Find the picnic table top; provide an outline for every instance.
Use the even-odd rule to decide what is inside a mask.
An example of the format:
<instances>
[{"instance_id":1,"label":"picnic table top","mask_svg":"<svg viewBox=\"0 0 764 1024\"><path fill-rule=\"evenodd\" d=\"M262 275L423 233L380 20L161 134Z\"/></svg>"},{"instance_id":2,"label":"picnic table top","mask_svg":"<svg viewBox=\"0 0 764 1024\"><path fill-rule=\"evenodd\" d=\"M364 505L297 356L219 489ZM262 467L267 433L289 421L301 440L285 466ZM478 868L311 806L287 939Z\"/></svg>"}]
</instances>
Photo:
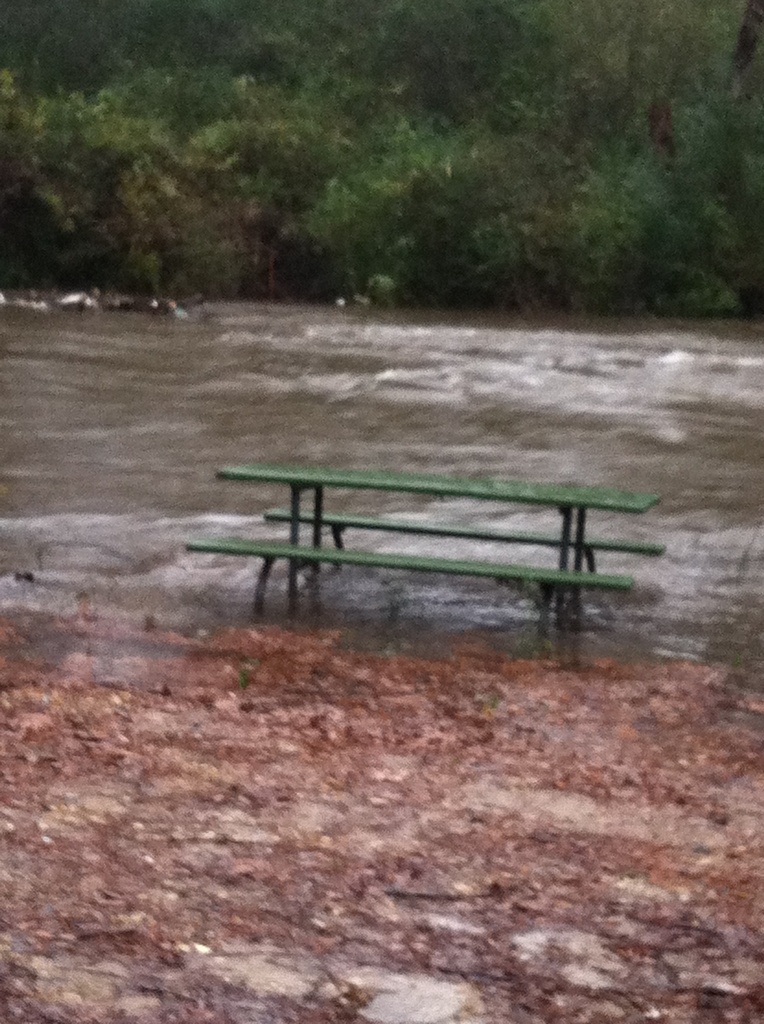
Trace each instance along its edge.
<instances>
[{"instance_id":1,"label":"picnic table top","mask_svg":"<svg viewBox=\"0 0 764 1024\"><path fill-rule=\"evenodd\" d=\"M660 501L657 494L629 492L610 488L516 481L493 478L476 478L366 470L303 466L280 466L266 463L223 467L217 473L218 477L231 480L283 483L308 487L332 487L418 493L444 497L452 496L553 506L601 509L620 512L642 513Z\"/></svg>"}]
</instances>

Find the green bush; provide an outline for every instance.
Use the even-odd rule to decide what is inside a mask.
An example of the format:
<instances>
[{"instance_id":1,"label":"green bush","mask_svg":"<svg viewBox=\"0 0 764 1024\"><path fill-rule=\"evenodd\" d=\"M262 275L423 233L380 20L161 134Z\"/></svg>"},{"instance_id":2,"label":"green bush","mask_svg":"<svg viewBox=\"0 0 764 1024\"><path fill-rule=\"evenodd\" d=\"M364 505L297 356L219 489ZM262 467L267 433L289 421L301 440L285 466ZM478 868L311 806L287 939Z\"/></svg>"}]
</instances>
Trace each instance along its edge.
<instances>
[{"instance_id":1,"label":"green bush","mask_svg":"<svg viewBox=\"0 0 764 1024\"><path fill-rule=\"evenodd\" d=\"M81 0L75 18L63 0L39 0L0 14L0 113L0 287L52 284L294 298L360 295L380 304L479 307L547 307L604 312L715 315L764 311L764 84L758 63L747 80L753 98L735 103L728 95L729 63L741 12L722 0L643 0L631 5L602 0L330 0L318 5L292 0L269 6L241 0ZM657 152L648 135L648 112L655 103L673 111L674 142Z\"/></svg>"}]
</instances>

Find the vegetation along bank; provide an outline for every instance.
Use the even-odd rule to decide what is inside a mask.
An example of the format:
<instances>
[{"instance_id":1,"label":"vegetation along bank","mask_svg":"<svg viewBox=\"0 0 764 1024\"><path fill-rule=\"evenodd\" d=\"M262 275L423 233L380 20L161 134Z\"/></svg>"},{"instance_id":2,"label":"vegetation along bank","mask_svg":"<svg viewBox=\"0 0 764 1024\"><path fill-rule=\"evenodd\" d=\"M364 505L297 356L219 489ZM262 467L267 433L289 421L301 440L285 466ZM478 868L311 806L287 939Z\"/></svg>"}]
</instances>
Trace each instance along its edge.
<instances>
[{"instance_id":1,"label":"vegetation along bank","mask_svg":"<svg viewBox=\"0 0 764 1024\"><path fill-rule=\"evenodd\" d=\"M0 14L0 289L96 287L151 294L204 293L209 296L317 300L360 295L381 303L447 307L538 308L689 315L757 313L764 309L764 102L756 44L761 15L758 0L733 5L729 0L643 0L626 6L611 0L325 0L320 5L291 0L272 5L231 0L124 0L120 5L81 0L75 18L61 0L40 0Z\"/></svg>"}]
</instances>

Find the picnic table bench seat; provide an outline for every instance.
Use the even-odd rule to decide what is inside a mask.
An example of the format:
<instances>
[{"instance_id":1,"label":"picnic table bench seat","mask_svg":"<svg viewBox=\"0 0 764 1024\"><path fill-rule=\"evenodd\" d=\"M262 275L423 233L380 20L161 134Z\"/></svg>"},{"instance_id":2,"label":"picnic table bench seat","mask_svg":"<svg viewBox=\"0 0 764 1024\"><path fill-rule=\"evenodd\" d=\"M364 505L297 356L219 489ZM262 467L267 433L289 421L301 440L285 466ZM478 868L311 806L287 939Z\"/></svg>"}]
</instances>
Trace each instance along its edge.
<instances>
[{"instance_id":1,"label":"picnic table bench seat","mask_svg":"<svg viewBox=\"0 0 764 1024\"><path fill-rule=\"evenodd\" d=\"M336 546L343 549L343 533L347 528L428 536L440 536L471 540L504 542L560 548L561 535L532 532L499 530L494 528L465 526L454 524L323 512L321 522L330 529ZM659 556L665 553L665 545L652 542L603 538L587 538L583 546L589 572L596 572L595 551L628 553L650 556ZM268 522L290 522L292 516L290 509L268 509L262 517ZM299 517L300 523L311 525L316 521L312 513L302 513Z\"/></svg>"},{"instance_id":2,"label":"picnic table bench seat","mask_svg":"<svg viewBox=\"0 0 764 1024\"><path fill-rule=\"evenodd\" d=\"M540 585L545 609L555 592L563 588L589 587L616 590L629 590L633 585L633 577L520 565L393 553L317 548L265 540L261 541L236 538L198 538L187 542L186 547L189 551L262 558L264 563L257 585L255 597L255 612L261 612L265 586L273 563L280 558L301 565L351 565L375 568L408 570L464 576L491 578L498 582L513 581Z\"/></svg>"}]
</instances>

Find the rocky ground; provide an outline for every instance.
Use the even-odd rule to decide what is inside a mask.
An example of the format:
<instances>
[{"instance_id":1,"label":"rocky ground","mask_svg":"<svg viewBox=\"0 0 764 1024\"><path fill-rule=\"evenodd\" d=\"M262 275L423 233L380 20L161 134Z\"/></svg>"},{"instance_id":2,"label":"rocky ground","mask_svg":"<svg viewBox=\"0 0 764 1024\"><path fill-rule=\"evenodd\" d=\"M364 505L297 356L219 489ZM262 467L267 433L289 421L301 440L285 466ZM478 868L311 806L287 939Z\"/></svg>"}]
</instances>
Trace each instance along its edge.
<instances>
[{"instance_id":1,"label":"rocky ground","mask_svg":"<svg viewBox=\"0 0 764 1024\"><path fill-rule=\"evenodd\" d=\"M82 619L74 623L28 618L0 628L0 1018L3 1022L236 1024L362 1022L385 1024L572 1024L646 1021L759 1023L764 1020L764 785L764 700L735 689L720 671L695 665L570 665L514 660L474 647L437 661L347 653L332 634L299 634L276 629L225 632L202 641Z\"/></svg>"}]
</instances>

